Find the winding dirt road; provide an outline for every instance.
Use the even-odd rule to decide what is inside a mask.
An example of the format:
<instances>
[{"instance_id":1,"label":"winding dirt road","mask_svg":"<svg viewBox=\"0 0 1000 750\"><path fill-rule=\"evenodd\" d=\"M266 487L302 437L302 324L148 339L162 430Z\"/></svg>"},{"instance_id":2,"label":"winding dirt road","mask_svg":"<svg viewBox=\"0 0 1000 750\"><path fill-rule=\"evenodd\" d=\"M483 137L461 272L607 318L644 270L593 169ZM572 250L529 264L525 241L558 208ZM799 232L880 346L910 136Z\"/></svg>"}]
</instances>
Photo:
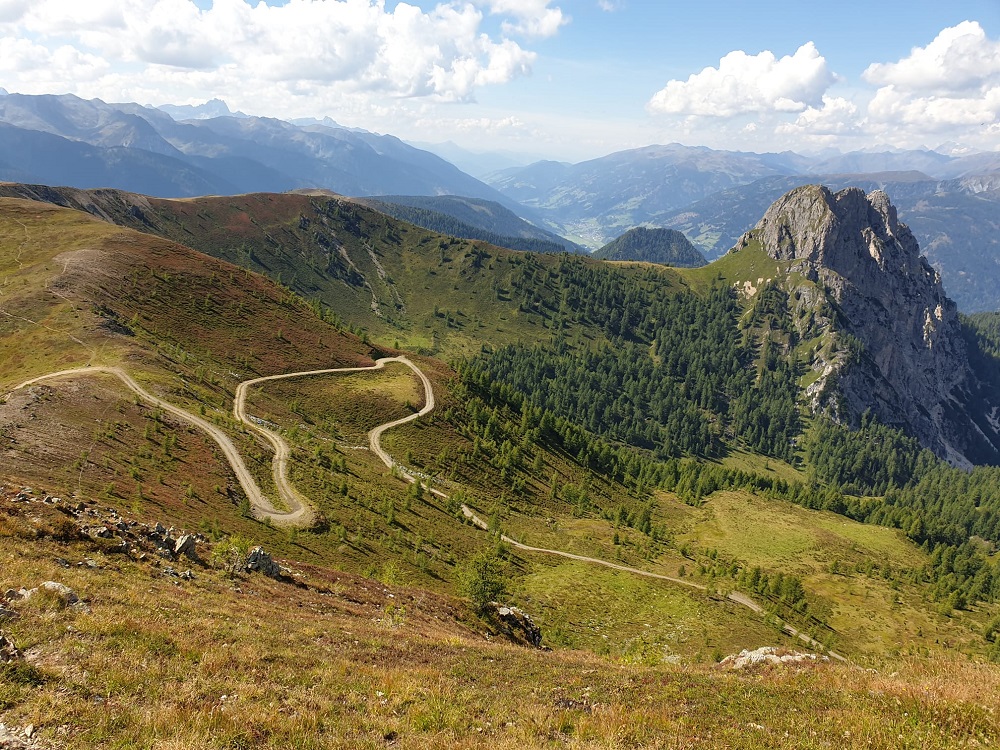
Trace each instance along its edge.
<instances>
[{"instance_id":1,"label":"winding dirt road","mask_svg":"<svg viewBox=\"0 0 1000 750\"><path fill-rule=\"evenodd\" d=\"M245 425L266 439L273 446L272 476L281 499L288 508L287 512L278 511L260 492L254 481L254 487L258 495L257 502L251 499L251 503L258 515L262 515L284 523L308 524L312 517L312 512L306 499L301 496L291 483L288 476L288 464L291 452L289 445L282 436L252 421L246 413L246 401L248 392L251 387L270 381L334 374L368 371L383 369L387 363L397 362L408 366L422 379L427 397L427 403L420 412L375 428L370 434L370 446L385 462L388 458L379 445L378 438L385 429L416 419L434 408L433 392L428 379L411 361L404 357L393 357L378 359L374 366L324 369L298 372L257 378L241 382L236 389L233 411L236 418Z\"/></svg>"},{"instance_id":2,"label":"winding dirt road","mask_svg":"<svg viewBox=\"0 0 1000 750\"><path fill-rule=\"evenodd\" d=\"M263 494L232 441L223 431L206 420L149 393L121 368L98 366L69 369L36 377L15 386L10 392L47 380L99 373L113 374L142 399L203 430L219 445L248 497L257 517L266 517L283 524L307 525L312 520L312 509L288 480L289 445L280 435L253 422L246 413L246 399L250 388L269 381L383 369L387 363L396 362L407 366L421 379L425 394L425 404L417 413L377 426L369 432L369 448L391 470L396 470L405 481L412 483L421 481L393 459L381 446L381 436L387 430L412 421L431 412L436 407L433 389L428 377L407 357L380 358L373 366L312 370L257 378L241 382L236 389L233 411L239 421L266 439L274 449L272 471L275 484L287 510L280 510ZM701 591L708 591L706 586L687 580L627 566L601 559L552 549L529 546L505 535L500 536L504 542L521 551L549 555L602 566L631 574L662 580ZM741 592L730 592L726 598L758 614L765 614L764 608ZM782 630L813 648L824 649L822 644L785 623ZM463 503L460 510L477 527L487 530L490 526ZM425 484L425 488L437 496L447 498L446 494ZM831 651L826 652L833 658L845 662L845 658Z\"/></svg>"},{"instance_id":3,"label":"winding dirt road","mask_svg":"<svg viewBox=\"0 0 1000 750\"><path fill-rule=\"evenodd\" d=\"M262 513L273 514L279 519L297 520L303 517L304 511L293 517L293 513L280 513L264 496L231 439L219 428L206 420L153 395L140 386L129 374L119 367L99 366L91 366L64 370L36 377L19 384L12 389L11 393L34 384L49 380L102 373L115 376L143 400L204 431L219 445L254 508L259 509Z\"/></svg>"},{"instance_id":4,"label":"winding dirt road","mask_svg":"<svg viewBox=\"0 0 1000 750\"><path fill-rule=\"evenodd\" d=\"M121 368L106 366L87 366L50 373L27 380L15 386L10 393L40 382L62 378L103 373L113 375L143 400L204 431L218 444L236 476L248 499L256 517L267 518L282 525L308 525L313 517L313 510L290 482L288 476L288 464L291 451L289 445L280 435L253 422L246 413L246 399L250 387L266 381L382 369L387 363L398 362L407 365L419 376L424 385L427 402L420 412L376 428L370 439L373 450L391 466L391 460L380 447L378 439L384 430L419 417L434 409L433 392L428 378L406 357L381 358L373 366L323 369L256 378L242 382L237 386L233 409L234 417L267 440L273 448L272 473L284 509L280 509L263 493L233 442L225 432L207 420L149 393Z\"/></svg>"},{"instance_id":5,"label":"winding dirt road","mask_svg":"<svg viewBox=\"0 0 1000 750\"><path fill-rule=\"evenodd\" d=\"M524 544L502 533L500 540L521 551L554 556L602 566L631 574L662 580L701 591L707 591L707 587L692 581L627 566L601 559L552 549L535 547ZM421 480L414 476L403 466L394 461L380 445L381 434L388 429L413 420L431 411L434 407L434 395L430 382L422 372L406 359L407 364L417 373L423 383L425 391L425 406L420 412L375 428L369 434L371 449L389 469L394 469L408 482L415 483ZM736 591L726 594L729 600L749 609L757 614L765 614L765 609L747 595ZM787 624L782 624L784 632L799 639L814 649L826 650L823 644ZM465 504L461 504L462 514L480 529L489 530L489 525ZM423 483L426 489L437 496L447 498L446 494ZM845 658L832 651L825 651L830 657L845 662Z\"/></svg>"}]
</instances>

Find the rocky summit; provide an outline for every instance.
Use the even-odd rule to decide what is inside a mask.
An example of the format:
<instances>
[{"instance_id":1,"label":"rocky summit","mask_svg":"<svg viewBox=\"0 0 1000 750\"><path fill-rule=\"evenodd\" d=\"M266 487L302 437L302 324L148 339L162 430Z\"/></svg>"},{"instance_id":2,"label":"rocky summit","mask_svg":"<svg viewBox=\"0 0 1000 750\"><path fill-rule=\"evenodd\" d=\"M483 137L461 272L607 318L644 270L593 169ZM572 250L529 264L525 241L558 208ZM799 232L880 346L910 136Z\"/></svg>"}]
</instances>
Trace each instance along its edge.
<instances>
[{"instance_id":1,"label":"rocky summit","mask_svg":"<svg viewBox=\"0 0 1000 750\"><path fill-rule=\"evenodd\" d=\"M772 259L788 263L784 284L801 339L808 340L817 330L834 338L835 346L812 352L810 365L819 375L806 391L812 411L829 413L837 421L855 422L868 410L884 423L902 427L920 440L923 445L954 465L966 467L978 462L995 462L1000 454L1000 425L996 419L997 411L971 367L956 306L944 293L940 275L926 262L910 229L898 220L896 211L883 191L866 194L856 187L834 192L822 186L812 185L794 189L774 203L754 229L742 236L733 253L758 245Z\"/></svg>"}]
</instances>

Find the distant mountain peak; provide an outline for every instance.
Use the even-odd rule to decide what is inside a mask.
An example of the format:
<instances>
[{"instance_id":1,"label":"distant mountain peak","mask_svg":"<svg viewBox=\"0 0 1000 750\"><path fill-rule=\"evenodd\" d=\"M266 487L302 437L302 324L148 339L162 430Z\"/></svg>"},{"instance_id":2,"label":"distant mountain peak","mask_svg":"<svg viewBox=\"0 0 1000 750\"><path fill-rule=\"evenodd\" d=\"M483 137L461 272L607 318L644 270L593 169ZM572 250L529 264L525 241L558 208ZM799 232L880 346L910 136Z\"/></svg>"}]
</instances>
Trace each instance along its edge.
<instances>
[{"instance_id":1,"label":"distant mountain peak","mask_svg":"<svg viewBox=\"0 0 1000 750\"><path fill-rule=\"evenodd\" d=\"M983 460L994 463L1000 458L1000 426L982 418L993 409L979 402L981 388L970 363L955 303L946 297L939 273L928 264L909 228L899 220L886 192L848 188L834 193L822 185L808 185L791 190L773 204L755 228L743 236L732 253L746 252L756 247L788 268L783 280L800 340L820 340L812 349L811 368L820 375L806 388L812 410L854 423L866 412L872 412L884 423L903 427L938 455L956 465L966 467Z\"/></svg>"},{"instance_id":2,"label":"distant mountain peak","mask_svg":"<svg viewBox=\"0 0 1000 750\"><path fill-rule=\"evenodd\" d=\"M218 98L213 98L200 105L183 105L165 104L153 107L164 112L176 120L187 120L210 119L218 117L234 117L245 118L249 116L244 113L231 111L226 102Z\"/></svg>"}]
</instances>

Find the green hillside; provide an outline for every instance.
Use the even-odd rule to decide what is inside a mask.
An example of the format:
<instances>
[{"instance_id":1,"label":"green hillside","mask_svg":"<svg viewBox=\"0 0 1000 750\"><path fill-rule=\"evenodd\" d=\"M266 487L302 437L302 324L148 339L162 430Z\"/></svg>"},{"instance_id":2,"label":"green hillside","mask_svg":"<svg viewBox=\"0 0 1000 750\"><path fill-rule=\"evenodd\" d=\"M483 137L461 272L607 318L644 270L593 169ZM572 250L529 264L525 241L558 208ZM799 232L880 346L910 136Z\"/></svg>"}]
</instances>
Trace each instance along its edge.
<instances>
[{"instance_id":1,"label":"green hillside","mask_svg":"<svg viewBox=\"0 0 1000 750\"><path fill-rule=\"evenodd\" d=\"M594 257L607 260L649 262L672 266L691 267L705 266L707 262L704 257L681 232L671 229L635 227L593 253Z\"/></svg>"},{"instance_id":2,"label":"green hillside","mask_svg":"<svg viewBox=\"0 0 1000 750\"><path fill-rule=\"evenodd\" d=\"M951 469L901 433L867 419L856 432L812 416L802 407L814 349L850 345L846 338L803 342L792 322L797 309L775 281L789 271L752 245L705 268L681 269L520 252L439 236L342 199L291 194L161 201L111 192L49 195L148 231L138 232L48 203L0 199L0 356L0 440L4 557L0 590L64 578L89 600L87 616L48 600L19 604L12 637L43 657L0 684L0 707L22 725L45 714L82 726L73 743L170 741L185 746L285 746L296 731L317 746L414 745L471 746L551 743L554 732L584 746L619 747L623 731L640 745L679 721L679 713L635 712L636 684L649 696L725 706L677 734L695 744L732 744L732 703L754 722L812 743L872 728L870 667L886 700L878 715L893 733L868 734L888 747L947 723L949 735L991 743L1000 727L967 682L995 686L1000 626L1000 483L997 468ZM405 349L434 389L435 410L384 434L382 445L400 466L389 471L367 442L369 429L415 413L430 397L405 365L260 383L250 389L246 410L290 445L287 476L315 511L311 525L286 527L253 517L234 470L205 431L148 403L99 367L120 366L157 396L209 421L229 435L264 492L275 493L270 447L232 415L237 384L256 376L364 366ZM552 654L495 642L519 636L463 598L484 559L508 591L503 598L531 614ZM114 512L134 522L200 532L201 563L173 560L96 535ZM741 675L714 666L723 656L763 645L836 654L851 661ZM292 572L280 583L227 566L228 553L260 543ZM184 697L144 692L143 678L122 663L144 663ZM967 329L981 361L991 363L991 320L976 318ZM793 694L818 707L793 724L777 717L776 706ZM294 720L284 725L254 706L268 691ZM85 370L6 393L24 380L71 367ZM187 623L183 634L166 630L161 608ZM92 708L94 694L119 707L109 715ZM489 674L506 674L502 707L485 665ZM920 688L930 678L946 685L935 699ZM487 522L482 530L464 518L463 504ZM178 565L191 566L195 578L174 580ZM769 733L751 748L785 743ZM67 666L76 653L90 678ZM221 713L220 694L241 696Z\"/></svg>"}]
</instances>

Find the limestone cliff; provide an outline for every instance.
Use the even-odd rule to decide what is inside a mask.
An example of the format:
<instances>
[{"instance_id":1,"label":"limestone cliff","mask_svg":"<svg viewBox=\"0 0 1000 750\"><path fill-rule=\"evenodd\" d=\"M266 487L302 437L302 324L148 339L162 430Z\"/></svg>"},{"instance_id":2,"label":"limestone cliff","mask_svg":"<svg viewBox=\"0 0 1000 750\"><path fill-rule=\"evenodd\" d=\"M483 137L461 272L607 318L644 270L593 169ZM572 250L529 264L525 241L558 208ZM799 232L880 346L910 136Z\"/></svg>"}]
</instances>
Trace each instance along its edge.
<instances>
[{"instance_id":1,"label":"limestone cliff","mask_svg":"<svg viewBox=\"0 0 1000 750\"><path fill-rule=\"evenodd\" d=\"M733 252L740 252L757 243L768 256L789 265L783 282L795 307L795 322L803 341L820 332L827 344L810 349L807 364L819 373L807 390L810 407L846 422L854 422L869 409L883 422L901 427L947 461L960 466L1000 457L1000 433L995 418L995 406L983 402L984 387L972 370L955 304L945 295L939 274L920 256L918 244L907 226L900 222L886 194L878 190L868 195L856 187L833 193L823 186L807 186L791 191L774 203L755 228L743 236Z\"/></svg>"}]
</instances>

